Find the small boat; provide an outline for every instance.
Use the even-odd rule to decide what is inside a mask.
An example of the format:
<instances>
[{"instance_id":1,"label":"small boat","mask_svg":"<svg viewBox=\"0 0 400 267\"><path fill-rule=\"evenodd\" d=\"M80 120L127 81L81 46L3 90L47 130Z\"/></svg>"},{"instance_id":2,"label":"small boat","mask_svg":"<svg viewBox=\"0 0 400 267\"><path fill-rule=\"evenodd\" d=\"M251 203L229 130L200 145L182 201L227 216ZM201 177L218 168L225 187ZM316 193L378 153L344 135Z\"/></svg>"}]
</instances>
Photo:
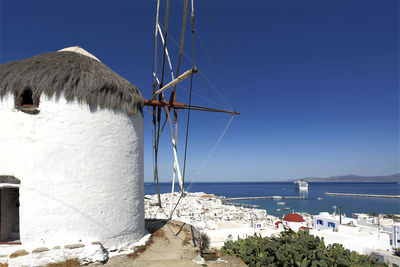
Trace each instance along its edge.
<instances>
[{"instance_id":1,"label":"small boat","mask_svg":"<svg viewBox=\"0 0 400 267\"><path fill-rule=\"evenodd\" d=\"M322 200L322 197L318 197L317 200Z\"/></svg>"},{"instance_id":2,"label":"small boat","mask_svg":"<svg viewBox=\"0 0 400 267\"><path fill-rule=\"evenodd\" d=\"M287 203L283 202L277 202L278 205L285 205Z\"/></svg>"},{"instance_id":3,"label":"small boat","mask_svg":"<svg viewBox=\"0 0 400 267\"><path fill-rule=\"evenodd\" d=\"M289 207L285 207L284 210L290 210L290 208Z\"/></svg>"},{"instance_id":4,"label":"small boat","mask_svg":"<svg viewBox=\"0 0 400 267\"><path fill-rule=\"evenodd\" d=\"M277 211L281 211L281 209L279 208L277 209L275 210Z\"/></svg>"},{"instance_id":5,"label":"small boat","mask_svg":"<svg viewBox=\"0 0 400 267\"><path fill-rule=\"evenodd\" d=\"M308 183L302 179L300 180L298 180L294 182L294 183L296 187L296 189L301 190L299 191L304 191L308 190Z\"/></svg>"}]
</instances>

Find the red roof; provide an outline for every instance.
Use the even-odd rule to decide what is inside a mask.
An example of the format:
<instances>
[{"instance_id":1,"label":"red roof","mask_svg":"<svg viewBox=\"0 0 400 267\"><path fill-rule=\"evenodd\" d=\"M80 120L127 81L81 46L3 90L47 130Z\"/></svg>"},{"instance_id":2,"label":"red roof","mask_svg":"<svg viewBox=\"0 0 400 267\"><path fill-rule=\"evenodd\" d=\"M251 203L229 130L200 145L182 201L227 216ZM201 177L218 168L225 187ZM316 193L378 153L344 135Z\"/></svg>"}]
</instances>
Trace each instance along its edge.
<instances>
[{"instance_id":1,"label":"red roof","mask_svg":"<svg viewBox=\"0 0 400 267\"><path fill-rule=\"evenodd\" d=\"M278 228L278 226L281 222L282 224L282 221L279 221L275 222L275 227Z\"/></svg>"},{"instance_id":2,"label":"red roof","mask_svg":"<svg viewBox=\"0 0 400 267\"><path fill-rule=\"evenodd\" d=\"M305 229L303 230L308 229L313 229L308 227L302 226L298 229L303 229L301 230Z\"/></svg>"},{"instance_id":3,"label":"red roof","mask_svg":"<svg viewBox=\"0 0 400 267\"><path fill-rule=\"evenodd\" d=\"M284 221L293 222L304 222L304 220L302 216L298 214L292 213L291 214L287 214L283 219Z\"/></svg>"}]
</instances>

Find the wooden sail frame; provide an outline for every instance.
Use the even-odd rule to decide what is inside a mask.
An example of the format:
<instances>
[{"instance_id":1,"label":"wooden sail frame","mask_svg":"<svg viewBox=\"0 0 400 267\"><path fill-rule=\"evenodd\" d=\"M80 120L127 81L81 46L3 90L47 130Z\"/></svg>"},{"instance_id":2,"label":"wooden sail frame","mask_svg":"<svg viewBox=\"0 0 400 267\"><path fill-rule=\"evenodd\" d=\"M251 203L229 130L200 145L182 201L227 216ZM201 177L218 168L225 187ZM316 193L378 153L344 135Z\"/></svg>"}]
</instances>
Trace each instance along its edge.
<instances>
[{"instance_id":1,"label":"wooden sail frame","mask_svg":"<svg viewBox=\"0 0 400 267\"><path fill-rule=\"evenodd\" d=\"M162 107L167 106L169 110L170 109L180 109L185 110L189 109L198 111L202 111L217 112L230 114L235 115L240 115L240 113L234 110L225 110L212 108L208 107L193 105L189 105L182 103L172 102L172 103L165 101L161 101L149 99L145 99L147 100L144 100L144 106L155 107Z\"/></svg>"},{"instance_id":2,"label":"wooden sail frame","mask_svg":"<svg viewBox=\"0 0 400 267\"><path fill-rule=\"evenodd\" d=\"M191 96L193 75L199 71L194 63L194 7L193 0L191 0L191 21L193 64L192 68L179 75L180 64L182 57L188 5L188 0L184 0L184 5L181 38L179 53L179 59L174 79L171 60L168 53L167 44L168 23L169 15L169 8L170 0L166 0L166 10L164 36L162 35L162 31L158 21L160 0L157 0L156 18L155 27L154 60L154 70L153 74L155 79L153 83L153 94L151 99L144 100L144 106L153 107L152 113L154 132L154 180L157 184L158 206L162 208L160 195L158 171L158 156L159 142L162 131L167 120L170 128L172 147L174 158L173 176L171 198L171 217L176 207L173 206L175 177L177 176L181 191L181 196L176 204L177 206L179 201L184 195L184 180L186 161L187 142L190 113L190 110L216 112L232 114L232 116L241 114L233 110L224 110L201 106L191 105ZM178 158L177 147L178 122L177 118L179 109L184 110L188 110L188 118L186 132L185 157L184 162L183 177L181 172ZM176 85L190 77L191 80L190 85L189 104L177 103ZM158 34L159 32L163 47L163 57L162 64L161 81L158 80L157 73L157 44ZM164 81L165 59L167 58L171 73L172 81L164 85ZM170 97L169 102L165 100L164 92L171 87L173 88ZM173 128L170 112L172 110L174 110L174 119L175 129ZM166 117L162 127L161 126L161 119L162 113L163 109Z\"/></svg>"}]
</instances>

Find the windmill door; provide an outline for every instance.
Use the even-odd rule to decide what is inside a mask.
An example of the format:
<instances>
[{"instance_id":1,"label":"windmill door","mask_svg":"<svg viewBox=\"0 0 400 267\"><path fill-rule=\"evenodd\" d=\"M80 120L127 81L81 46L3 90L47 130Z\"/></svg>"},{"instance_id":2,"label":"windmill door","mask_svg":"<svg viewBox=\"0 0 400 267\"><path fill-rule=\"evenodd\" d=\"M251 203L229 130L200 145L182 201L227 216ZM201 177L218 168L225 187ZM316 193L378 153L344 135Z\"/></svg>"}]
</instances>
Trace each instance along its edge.
<instances>
[{"instance_id":1,"label":"windmill door","mask_svg":"<svg viewBox=\"0 0 400 267\"><path fill-rule=\"evenodd\" d=\"M9 178L5 184L3 180L4 176L0 176L0 244L20 244L19 217L19 189L17 184L11 182Z\"/></svg>"}]
</instances>

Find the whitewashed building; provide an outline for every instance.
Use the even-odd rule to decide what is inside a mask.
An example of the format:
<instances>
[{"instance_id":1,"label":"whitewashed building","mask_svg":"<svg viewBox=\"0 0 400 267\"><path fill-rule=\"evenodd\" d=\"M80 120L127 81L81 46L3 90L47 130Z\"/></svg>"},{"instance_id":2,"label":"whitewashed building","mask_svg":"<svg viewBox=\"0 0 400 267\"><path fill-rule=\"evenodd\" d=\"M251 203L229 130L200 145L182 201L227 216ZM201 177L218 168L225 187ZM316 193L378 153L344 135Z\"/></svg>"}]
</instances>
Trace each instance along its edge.
<instances>
[{"instance_id":1,"label":"whitewashed building","mask_svg":"<svg viewBox=\"0 0 400 267\"><path fill-rule=\"evenodd\" d=\"M37 247L47 247L96 241L107 249L113 246L128 246L144 236L143 169L143 117L142 113L143 99L138 89L87 52L79 47L72 47L55 52L47 53L30 58L0 65L0 244L18 244L28 250Z\"/></svg>"},{"instance_id":2,"label":"whitewashed building","mask_svg":"<svg viewBox=\"0 0 400 267\"><path fill-rule=\"evenodd\" d=\"M340 220L333 216L332 216L327 212L320 212L319 215L317 215L313 216L313 228L317 230L329 230L338 231L340 223Z\"/></svg>"},{"instance_id":3,"label":"whitewashed building","mask_svg":"<svg viewBox=\"0 0 400 267\"><path fill-rule=\"evenodd\" d=\"M285 215L286 216L282 219L281 224L282 226L287 227L295 231L297 231L301 229L305 229L307 228L307 224L304 219L300 214L295 213L292 213ZM279 224L275 223L278 227L279 229Z\"/></svg>"}]
</instances>

